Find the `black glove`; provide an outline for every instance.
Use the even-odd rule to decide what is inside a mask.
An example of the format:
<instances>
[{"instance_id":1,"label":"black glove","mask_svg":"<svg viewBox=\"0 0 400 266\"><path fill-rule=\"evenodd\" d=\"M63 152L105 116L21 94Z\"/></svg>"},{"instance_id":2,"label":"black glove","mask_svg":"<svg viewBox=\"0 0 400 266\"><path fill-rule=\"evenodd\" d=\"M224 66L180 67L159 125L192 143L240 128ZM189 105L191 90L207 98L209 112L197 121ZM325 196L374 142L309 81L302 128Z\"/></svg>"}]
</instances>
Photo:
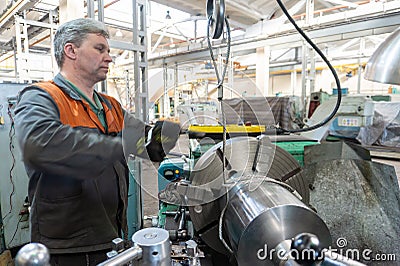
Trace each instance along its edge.
<instances>
[{"instance_id":1,"label":"black glove","mask_svg":"<svg viewBox=\"0 0 400 266\"><path fill-rule=\"evenodd\" d=\"M146 147L148 155L151 161L157 162L161 162L166 155L175 145L179 136L180 132L180 124L171 121L165 120L163 121L157 121L152 129L148 133L149 136L147 138Z\"/></svg>"}]
</instances>

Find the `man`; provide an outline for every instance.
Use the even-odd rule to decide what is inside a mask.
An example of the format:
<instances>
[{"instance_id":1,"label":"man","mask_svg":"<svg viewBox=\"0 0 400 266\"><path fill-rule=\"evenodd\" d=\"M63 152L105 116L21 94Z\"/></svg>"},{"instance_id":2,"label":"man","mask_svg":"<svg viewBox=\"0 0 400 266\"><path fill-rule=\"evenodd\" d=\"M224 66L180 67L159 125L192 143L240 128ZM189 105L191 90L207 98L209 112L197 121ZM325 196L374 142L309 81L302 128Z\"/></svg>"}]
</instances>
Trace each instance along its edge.
<instances>
[{"instance_id":1,"label":"man","mask_svg":"<svg viewBox=\"0 0 400 266\"><path fill-rule=\"evenodd\" d=\"M52 81L33 84L21 91L15 113L15 127L29 178L28 194L31 205L30 221L31 229L31 241L43 243L49 248L51 255L51 265L95 265L106 259L106 254L113 239L127 233L126 215L128 171L125 155L133 154L159 162L175 144L179 134L179 126L171 122L157 123L153 129L126 113L114 98L94 91L95 84L106 79L109 63L113 61L109 54L108 33L103 23L90 19L77 19L60 26L56 33L54 40L55 55L60 71Z\"/></svg>"}]
</instances>

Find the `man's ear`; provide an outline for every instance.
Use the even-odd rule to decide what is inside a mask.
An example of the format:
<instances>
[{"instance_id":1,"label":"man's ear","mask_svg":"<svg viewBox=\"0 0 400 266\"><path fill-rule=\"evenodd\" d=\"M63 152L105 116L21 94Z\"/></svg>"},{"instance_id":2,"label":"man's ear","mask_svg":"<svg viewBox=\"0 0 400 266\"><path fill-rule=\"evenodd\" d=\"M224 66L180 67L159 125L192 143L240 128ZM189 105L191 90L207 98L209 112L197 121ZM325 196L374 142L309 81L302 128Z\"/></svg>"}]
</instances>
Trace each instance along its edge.
<instances>
[{"instance_id":1,"label":"man's ear","mask_svg":"<svg viewBox=\"0 0 400 266\"><path fill-rule=\"evenodd\" d=\"M71 59L76 59L76 47L75 45L71 43L67 43L66 45L65 43L64 50L65 56Z\"/></svg>"}]
</instances>

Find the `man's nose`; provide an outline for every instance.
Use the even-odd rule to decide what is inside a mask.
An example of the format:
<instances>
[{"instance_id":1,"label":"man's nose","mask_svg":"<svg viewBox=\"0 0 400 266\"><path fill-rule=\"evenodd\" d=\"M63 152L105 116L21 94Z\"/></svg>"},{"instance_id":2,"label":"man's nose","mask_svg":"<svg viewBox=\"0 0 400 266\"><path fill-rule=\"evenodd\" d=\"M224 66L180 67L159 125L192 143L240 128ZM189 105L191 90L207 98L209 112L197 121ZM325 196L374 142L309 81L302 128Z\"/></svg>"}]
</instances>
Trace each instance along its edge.
<instances>
[{"instance_id":1,"label":"man's nose","mask_svg":"<svg viewBox=\"0 0 400 266\"><path fill-rule=\"evenodd\" d=\"M105 58L105 61L110 62L114 61L113 60L113 59L109 53L108 53Z\"/></svg>"}]
</instances>

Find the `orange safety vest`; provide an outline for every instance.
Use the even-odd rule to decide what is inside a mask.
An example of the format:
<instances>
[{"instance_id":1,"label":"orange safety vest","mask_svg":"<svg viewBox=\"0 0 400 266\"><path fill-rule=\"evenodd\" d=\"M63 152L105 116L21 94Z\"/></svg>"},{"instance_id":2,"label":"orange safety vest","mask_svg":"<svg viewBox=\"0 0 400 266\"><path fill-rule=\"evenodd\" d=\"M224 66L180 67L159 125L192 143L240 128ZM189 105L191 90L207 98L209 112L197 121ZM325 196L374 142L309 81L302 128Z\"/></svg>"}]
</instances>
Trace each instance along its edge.
<instances>
[{"instance_id":1,"label":"orange safety vest","mask_svg":"<svg viewBox=\"0 0 400 266\"><path fill-rule=\"evenodd\" d=\"M100 93L100 100L105 112L106 123L109 129L105 133L105 129L97 116L92 110L87 102L82 100L81 102L77 101L69 96L67 93L63 93L61 89L52 81L43 82L35 83L34 85L43 89L48 92L55 102L56 103L60 113L60 121L64 124L69 125L72 127L98 128L103 134L115 134L121 132L123 127L124 115L121 106L117 100L107 95Z\"/></svg>"}]
</instances>

